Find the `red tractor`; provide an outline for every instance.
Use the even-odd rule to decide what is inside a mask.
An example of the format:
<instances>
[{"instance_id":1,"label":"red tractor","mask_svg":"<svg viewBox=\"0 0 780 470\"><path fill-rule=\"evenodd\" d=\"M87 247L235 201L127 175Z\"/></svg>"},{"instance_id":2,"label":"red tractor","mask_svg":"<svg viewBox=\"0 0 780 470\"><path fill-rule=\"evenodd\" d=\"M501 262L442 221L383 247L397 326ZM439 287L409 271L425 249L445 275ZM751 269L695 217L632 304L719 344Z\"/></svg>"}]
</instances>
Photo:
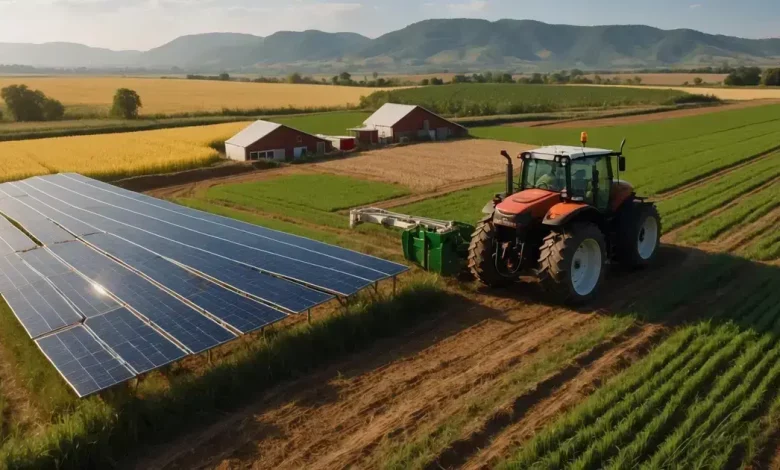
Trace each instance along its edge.
<instances>
[{"instance_id":1,"label":"red tractor","mask_svg":"<svg viewBox=\"0 0 780 470\"><path fill-rule=\"evenodd\" d=\"M624 140L619 151L586 148L587 135L583 133L583 147L555 146L545 147L520 154L522 169L515 193L512 159L505 150L501 153L507 160L506 193L496 195L483 209L485 216L478 224L469 245L468 265L475 277L488 286L504 286L515 282L523 275L536 275L546 287L557 293L560 300L576 303L587 301L596 293L603 279L606 264L614 260L632 266L644 266L652 261L658 249L661 231L660 219L655 205L636 195L632 186L619 178L619 171L625 171L625 158L622 153Z\"/></svg>"}]
</instances>

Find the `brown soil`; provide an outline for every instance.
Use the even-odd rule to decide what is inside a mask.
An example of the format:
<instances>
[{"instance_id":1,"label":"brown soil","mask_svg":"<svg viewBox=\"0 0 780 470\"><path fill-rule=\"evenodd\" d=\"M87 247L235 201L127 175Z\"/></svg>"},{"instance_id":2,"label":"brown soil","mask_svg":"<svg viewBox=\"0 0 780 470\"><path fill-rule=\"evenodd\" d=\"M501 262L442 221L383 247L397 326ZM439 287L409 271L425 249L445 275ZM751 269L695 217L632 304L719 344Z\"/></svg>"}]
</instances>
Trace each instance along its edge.
<instances>
[{"instance_id":1,"label":"brown soil","mask_svg":"<svg viewBox=\"0 0 780 470\"><path fill-rule=\"evenodd\" d=\"M375 150L363 153L355 157L313 164L313 168L334 173L352 175L363 178L376 178L383 181L404 185L416 192L432 191L446 185L493 176L502 173L504 160L500 155L501 150L508 150L512 156L533 147L525 145L491 140L472 139L446 142L426 143Z\"/></svg>"},{"instance_id":2,"label":"brown soil","mask_svg":"<svg viewBox=\"0 0 780 470\"><path fill-rule=\"evenodd\" d=\"M536 127L578 129L582 129L652 122L676 118L694 116L729 110L733 110L780 103L780 99L758 99L747 101L740 101L719 106L709 106L675 110L645 114L596 119L557 121L547 121L510 124L510 126L523 127Z\"/></svg>"},{"instance_id":3,"label":"brown soil","mask_svg":"<svg viewBox=\"0 0 780 470\"><path fill-rule=\"evenodd\" d=\"M626 276L625 271L615 270L604 289L607 294L594 310L581 312L542 303L535 286L519 287L498 297L495 292L465 291L431 319L400 336L380 342L365 351L268 392L250 406L226 416L217 423L186 436L171 445L152 450L144 461L132 463L144 468L376 468L383 446L430 426L461 410L464 404L479 397L540 354L550 354L575 339L594 331L601 316L634 311L636 298L649 295L665 277L698 259L696 254L668 248L662 252L660 269ZM639 325L579 356L570 365L539 382L533 390L496 410L494 416L486 416L485 428L473 429L476 436L486 436L485 443L465 437L465 445L452 447L458 450L454 456L446 451L438 458L472 466L484 456L498 455L576 403L593 388L643 354L665 328L660 325ZM500 417L511 409L507 419Z\"/></svg>"}]
</instances>

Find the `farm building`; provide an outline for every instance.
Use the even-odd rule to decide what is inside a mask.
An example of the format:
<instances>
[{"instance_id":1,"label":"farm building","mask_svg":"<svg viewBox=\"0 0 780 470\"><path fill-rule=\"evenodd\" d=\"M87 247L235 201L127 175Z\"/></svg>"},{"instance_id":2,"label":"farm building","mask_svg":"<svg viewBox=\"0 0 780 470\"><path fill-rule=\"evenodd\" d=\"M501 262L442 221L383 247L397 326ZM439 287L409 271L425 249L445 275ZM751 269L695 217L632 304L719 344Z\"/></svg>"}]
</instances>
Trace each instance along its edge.
<instances>
[{"instance_id":1,"label":"farm building","mask_svg":"<svg viewBox=\"0 0 780 470\"><path fill-rule=\"evenodd\" d=\"M454 137L465 137L468 133L466 128L454 122L448 120L420 106L386 103L363 123L363 127L350 129L358 138L361 143L375 143L371 141L367 142L363 139L372 138L376 135L381 143L396 143L404 141L429 140L444 140Z\"/></svg>"},{"instance_id":2,"label":"farm building","mask_svg":"<svg viewBox=\"0 0 780 470\"><path fill-rule=\"evenodd\" d=\"M258 120L229 139L225 142L226 154L228 158L239 161L258 160L275 160L279 161L297 159L307 155L321 155L332 150L332 144L329 140L303 132L282 124Z\"/></svg>"},{"instance_id":3,"label":"farm building","mask_svg":"<svg viewBox=\"0 0 780 470\"><path fill-rule=\"evenodd\" d=\"M355 149L357 145L357 141L356 137L352 136L331 136L319 134L316 136L330 141L334 149L344 151L349 151Z\"/></svg>"}]
</instances>

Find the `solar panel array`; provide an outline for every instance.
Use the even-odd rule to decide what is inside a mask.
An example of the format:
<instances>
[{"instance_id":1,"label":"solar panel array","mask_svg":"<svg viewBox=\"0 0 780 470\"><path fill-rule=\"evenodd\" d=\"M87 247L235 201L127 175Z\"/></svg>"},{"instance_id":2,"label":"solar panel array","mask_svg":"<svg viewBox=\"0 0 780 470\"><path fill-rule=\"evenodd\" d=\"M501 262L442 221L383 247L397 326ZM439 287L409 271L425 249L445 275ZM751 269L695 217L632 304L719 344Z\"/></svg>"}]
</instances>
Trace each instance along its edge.
<instances>
[{"instance_id":1,"label":"solar panel array","mask_svg":"<svg viewBox=\"0 0 780 470\"><path fill-rule=\"evenodd\" d=\"M0 293L31 338L79 396L89 395L185 357L209 349L338 297L350 296L371 285L406 271L406 266L320 242L191 209L74 174L58 174L0 184L0 234Z\"/></svg>"}]
</instances>

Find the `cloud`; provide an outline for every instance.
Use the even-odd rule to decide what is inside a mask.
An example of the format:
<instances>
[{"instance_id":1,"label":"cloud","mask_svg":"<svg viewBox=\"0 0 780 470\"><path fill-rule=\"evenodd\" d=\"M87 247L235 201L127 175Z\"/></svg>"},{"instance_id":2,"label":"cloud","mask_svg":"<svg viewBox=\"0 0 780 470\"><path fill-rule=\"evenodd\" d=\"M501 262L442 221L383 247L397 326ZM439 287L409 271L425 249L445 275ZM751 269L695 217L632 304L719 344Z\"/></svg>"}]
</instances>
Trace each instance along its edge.
<instances>
[{"instance_id":1,"label":"cloud","mask_svg":"<svg viewBox=\"0 0 780 470\"><path fill-rule=\"evenodd\" d=\"M469 13L475 13L482 12L486 10L488 6L488 2L485 0L473 0L469 2L459 3L450 3L446 5L451 10L458 12Z\"/></svg>"},{"instance_id":2,"label":"cloud","mask_svg":"<svg viewBox=\"0 0 780 470\"><path fill-rule=\"evenodd\" d=\"M702 4L698 3L697 4L693 4L689 5L689 8L693 10L696 9L701 8L702 6Z\"/></svg>"}]
</instances>

